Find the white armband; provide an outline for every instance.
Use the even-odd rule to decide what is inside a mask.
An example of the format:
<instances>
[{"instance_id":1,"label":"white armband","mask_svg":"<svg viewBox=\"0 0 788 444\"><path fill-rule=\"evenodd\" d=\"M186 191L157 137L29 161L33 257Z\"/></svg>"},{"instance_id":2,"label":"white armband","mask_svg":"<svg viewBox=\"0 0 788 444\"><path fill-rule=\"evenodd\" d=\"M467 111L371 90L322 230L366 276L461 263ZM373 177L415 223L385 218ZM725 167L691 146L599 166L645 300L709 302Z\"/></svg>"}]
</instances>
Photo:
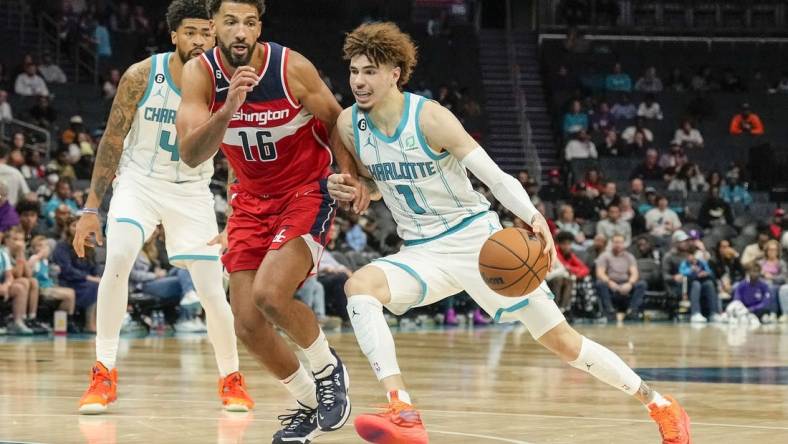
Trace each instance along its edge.
<instances>
[{"instance_id":1,"label":"white armband","mask_svg":"<svg viewBox=\"0 0 788 444\"><path fill-rule=\"evenodd\" d=\"M480 180L487 185L494 196L502 205L526 223L531 224L535 216L540 214L533 204L530 198L520 182L500 169L480 145L462 159L461 163L467 168Z\"/></svg>"}]
</instances>

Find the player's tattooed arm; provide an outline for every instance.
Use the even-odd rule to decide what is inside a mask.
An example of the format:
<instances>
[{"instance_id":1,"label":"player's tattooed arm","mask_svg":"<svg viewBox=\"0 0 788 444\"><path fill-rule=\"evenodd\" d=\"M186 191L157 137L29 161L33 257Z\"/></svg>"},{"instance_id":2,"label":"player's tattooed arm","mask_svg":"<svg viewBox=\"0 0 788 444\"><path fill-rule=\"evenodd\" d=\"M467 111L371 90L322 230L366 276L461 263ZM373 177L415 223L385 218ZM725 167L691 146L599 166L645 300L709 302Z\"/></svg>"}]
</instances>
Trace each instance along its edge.
<instances>
[{"instance_id":1,"label":"player's tattooed arm","mask_svg":"<svg viewBox=\"0 0 788 444\"><path fill-rule=\"evenodd\" d=\"M151 67L150 59L132 65L125 73L120 81L111 109L105 130L98 147L92 176L90 189L85 207L98 208L107 190L115 177L123 149L123 144L133 122L137 107L145 92Z\"/></svg>"}]
</instances>

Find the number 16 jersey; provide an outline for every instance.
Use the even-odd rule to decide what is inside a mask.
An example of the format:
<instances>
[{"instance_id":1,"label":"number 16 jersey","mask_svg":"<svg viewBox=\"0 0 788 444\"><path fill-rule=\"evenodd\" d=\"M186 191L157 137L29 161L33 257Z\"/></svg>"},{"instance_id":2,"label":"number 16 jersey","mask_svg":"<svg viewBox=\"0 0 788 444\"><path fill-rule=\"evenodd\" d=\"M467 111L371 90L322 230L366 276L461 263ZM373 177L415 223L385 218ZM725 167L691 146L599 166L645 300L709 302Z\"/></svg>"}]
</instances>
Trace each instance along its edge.
<instances>
[{"instance_id":1,"label":"number 16 jersey","mask_svg":"<svg viewBox=\"0 0 788 444\"><path fill-rule=\"evenodd\" d=\"M327 177L332 159L328 144L327 131L321 122L296 101L288 89L286 74L289 49L273 42L262 43L265 50L263 66L258 74L260 78L258 85L248 94L244 103L233 116L226 131L221 147L238 177L238 187L254 195L280 195ZM211 74L213 82L211 111L215 112L222 108L227 97L231 78L220 57L220 49L216 47L202 55L202 61Z\"/></svg>"}]
</instances>

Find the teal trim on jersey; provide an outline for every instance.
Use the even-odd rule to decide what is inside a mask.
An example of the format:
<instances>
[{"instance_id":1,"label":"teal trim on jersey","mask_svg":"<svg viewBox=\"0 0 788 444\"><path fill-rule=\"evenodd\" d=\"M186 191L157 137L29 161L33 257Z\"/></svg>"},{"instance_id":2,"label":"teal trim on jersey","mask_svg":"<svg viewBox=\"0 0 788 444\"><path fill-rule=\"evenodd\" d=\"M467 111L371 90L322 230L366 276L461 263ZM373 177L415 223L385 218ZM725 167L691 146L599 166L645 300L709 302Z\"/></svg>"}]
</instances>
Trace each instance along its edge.
<instances>
[{"instance_id":1,"label":"teal trim on jersey","mask_svg":"<svg viewBox=\"0 0 788 444\"><path fill-rule=\"evenodd\" d=\"M387 143L393 143L399 138L408 121L410 106L410 93L406 92L404 94L405 100L403 112L398 126L392 136L387 136L380 131L375 125L370 116L365 114L369 129L373 132L373 134L381 140Z\"/></svg>"},{"instance_id":2,"label":"teal trim on jersey","mask_svg":"<svg viewBox=\"0 0 788 444\"><path fill-rule=\"evenodd\" d=\"M356 151L359 161L361 161L360 138L359 134L358 121L358 109L356 104L353 104L351 110L352 108L352 117L354 134L355 146Z\"/></svg>"},{"instance_id":3,"label":"teal trim on jersey","mask_svg":"<svg viewBox=\"0 0 788 444\"><path fill-rule=\"evenodd\" d=\"M423 244L428 242L433 241L451 234L456 232L466 227L476 220L489 213L489 211L484 211L467 217L458 224L452 227L446 231L435 236L429 238L410 240L405 240L404 243L405 246L413 246Z\"/></svg>"},{"instance_id":4,"label":"teal trim on jersey","mask_svg":"<svg viewBox=\"0 0 788 444\"><path fill-rule=\"evenodd\" d=\"M509 313L517 311L526 307L529 305L529 300L527 298L509 307L503 308L499 308L494 315L493 322L498 323L503 315L506 313ZM552 300L556 297L552 292L548 291L548 298Z\"/></svg>"},{"instance_id":5,"label":"teal trim on jersey","mask_svg":"<svg viewBox=\"0 0 788 444\"><path fill-rule=\"evenodd\" d=\"M163 62L163 69L164 75L171 89L179 96L181 96L181 91L176 85L170 71L169 64L170 58L174 55L173 51L168 53L166 53Z\"/></svg>"},{"instance_id":6,"label":"teal trim on jersey","mask_svg":"<svg viewBox=\"0 0 788 444\"><path fill-rule=\"evenodd\" d=\"M143 97L137 105L137 108L140 108L146 101L150 95L154 85L157 67L157 61L158 55L152 55L151 58L151 68L149 74L147 86Z\"/></svg>"},{"instance_id":7,"label":"teal trim on jersey","mask_svg":"<svg viewBox=\"0 0 788 444\"><path fill-rule=\"evenodd\" d=\"M133 219L129 218L115 218L116 222L121 223L128 223L133 225L140 229L142 239L141 240L141 244L144 245L145 243L145 238L146 240L144 229L142 225L137 221Z\"/></svg>"},{"instance_id":8,"label":"teal trim on jersey","mask_svg":"<svg viewBox=\"0 0 788 444\"><path fill-rule=\"evenodd\" d=\"M169 261L184 260L207 261L214 261L219 260L219 256L215 255L201 255L185 254L180 255L170 256Z\"/></svg>"},{"instance_id":9,"label":"teal trim on jersey","mask_svg":"<svg viewBox=\"0 0 788 444\"><path fill-rule=\"evenodd\" d=\"M444 151L441 153L436 153L428 144L421 130L420 125L420 113L424 104L428 100L421 96L416 108L415 117L415 127L417 138L419 141L423 150L431 159L435 160L439 160L444 158L450 154L448 151Z\"/></svg>"},{"instance_id":10,"label":"teal trim on jersey","mask_svg":"<svg viewBox=\"0 0 788 444\"><path fill-rule=\"evenodd\" d=\"M427 290L428 288L426 283L416 271L411 267L405 264L398 262L386 259L377 259L372 262L384 262L399 267L405 271L417 280L421 288L421 295L419 300L414 304L409 307L409 308L417 306L423 302L427 294Z\"/></svg>"}]
</instances>

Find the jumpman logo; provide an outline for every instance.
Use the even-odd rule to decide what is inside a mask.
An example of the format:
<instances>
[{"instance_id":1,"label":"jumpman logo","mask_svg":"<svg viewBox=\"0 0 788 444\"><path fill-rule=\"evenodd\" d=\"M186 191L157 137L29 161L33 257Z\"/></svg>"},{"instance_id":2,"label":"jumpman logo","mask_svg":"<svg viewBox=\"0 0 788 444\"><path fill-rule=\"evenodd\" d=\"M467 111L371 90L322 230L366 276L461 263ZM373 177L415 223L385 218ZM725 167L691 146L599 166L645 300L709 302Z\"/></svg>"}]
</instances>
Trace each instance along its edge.
<instances>
[{"instance_id":1,"label":"jumpman logo","mask_svg":"<svg viewBox=\"0 0 788 444\"><path fill-rule=\"evenodd\" d=\"M585 364L587 368L587 372L588 370L590 373L590 368L595 364L586 362Z\"/></svg>"},{"instance_id":2,"label":"jumpman logo","mask_svg":"<svg viewBox=\"0 0 788 444\"><path fill-rule=\"evenodd\" d=\"M369 146L375 147L373 140L373 136L371 135L370 135L367 140L367 141L364 145L364 147Z\"/></svg>"},{"instance_id":3,"label":"jumpman logo","mask_svg":"<svg viewBox=\"0 0 788 444\"><path fill-rule=\"evenodd\" d=\"M355 307L353 307L352 312L352 316L354 317L359 315L359 314L355 309Z\"/></svg>"},{"instance_id":4,"label":"jumpman logo","mask_svg":"<svg viewBox=\"0 0 788 444\"><path fill-rule=\"evenodd\" d=\"M164 98L163 92L163 87L160 87L157 91L153 96L153 97L157 97L158 96Z\"/></svg>"}]
</instances>

